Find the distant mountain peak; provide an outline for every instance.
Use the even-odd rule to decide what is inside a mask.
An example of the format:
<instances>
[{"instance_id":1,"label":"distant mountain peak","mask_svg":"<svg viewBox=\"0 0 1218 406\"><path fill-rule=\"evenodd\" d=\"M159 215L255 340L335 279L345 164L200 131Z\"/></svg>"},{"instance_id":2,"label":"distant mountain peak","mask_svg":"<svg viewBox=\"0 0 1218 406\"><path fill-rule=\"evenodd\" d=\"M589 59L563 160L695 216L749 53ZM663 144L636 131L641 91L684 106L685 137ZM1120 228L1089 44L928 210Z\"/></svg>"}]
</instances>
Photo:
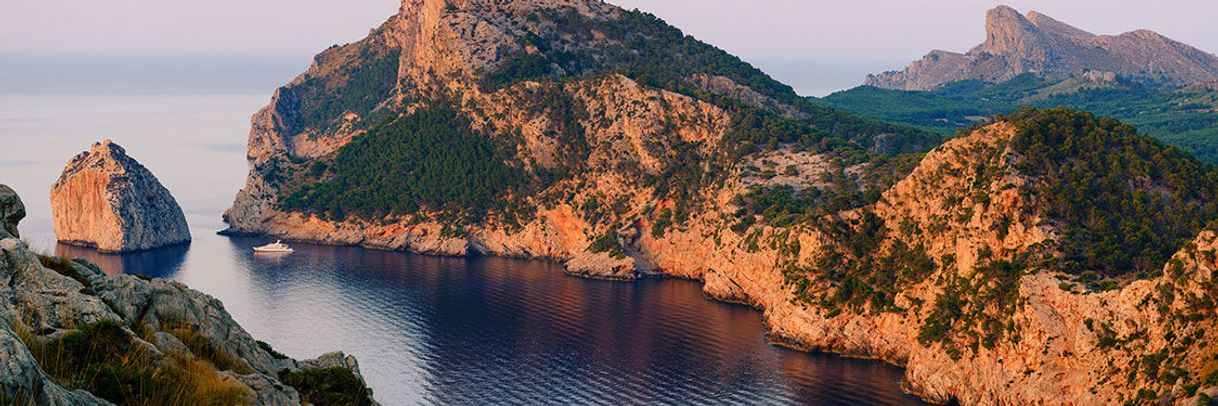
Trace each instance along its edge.
<instances>
[{"instance_id":1,"label":"distant mountain peak","mask_svg":"<svg viewBox=\"0 0 1218 406\"><path fill-rule=\"evenodd\" d=\"M1008 6L999 6L986 13L986 40L965 54L942 51L934 51L900 71L868 76L866 84L883 88L910 90L930 90L948 83L965 80L978 80L998 83L1026 73L1064 76L1089 71L1105 71L1150 82L1180 86L1218 79L1218 57L1148 30L1138 30L1114 36L1093 34L1034 11L1024 14Z\"/></svg>"}]
</instances>

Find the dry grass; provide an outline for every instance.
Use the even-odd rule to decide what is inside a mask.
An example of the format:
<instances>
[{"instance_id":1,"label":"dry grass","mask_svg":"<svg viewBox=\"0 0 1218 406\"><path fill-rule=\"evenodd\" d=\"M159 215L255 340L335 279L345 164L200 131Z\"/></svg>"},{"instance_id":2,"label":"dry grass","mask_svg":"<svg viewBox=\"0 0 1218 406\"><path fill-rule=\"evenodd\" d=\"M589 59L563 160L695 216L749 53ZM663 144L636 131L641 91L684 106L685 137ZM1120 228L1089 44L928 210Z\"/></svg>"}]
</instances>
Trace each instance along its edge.
<instances>
[{"instance_id":1,"label":"dry grass","mask_svg":"<svg viewBox=\"0 0 1218 406\"><path fill-rule=\"evenodd\" d=\"M174 328L166 330L188 347L194 355L209 361L216 367L221 370L232 371L242 374L253 373L252 369L244 362L222 348L217 347L208 339L195 330L190 328Z\"/></svg>"},{"instance_id":2,"label":"dry grass","mask_svg":"<svg viewBox=\"0 0 1218 406\"><path fill-rule=\"evenodd\" d=\"M171 353L158 360L152 352L136 342L133 335L116 322L105 321L87 324L53 339L34 336L23 323L16 323L16 333L29 349L43 370L62 386L70 390L84 389L99 397L121 405L235 405L252 403L253 395L248 388L222 373L210 361L185 353Z\"/></svg>"},{"instance_id":3,"label":"dry grass","mask_svg":"<svg viewBox=\"0 0 1218 406\"><path fill-rule=\"evenodd\" d=\"M193 356L179 352L168 353L167 361L171 367L168 373L176 375L177 380L191 383L182 387L178 393L179 397L170 404L211 405L239 405L251 403L254 395L251 390L228 376L220 373L211 363Z\"/></svg>"}]
</instances>

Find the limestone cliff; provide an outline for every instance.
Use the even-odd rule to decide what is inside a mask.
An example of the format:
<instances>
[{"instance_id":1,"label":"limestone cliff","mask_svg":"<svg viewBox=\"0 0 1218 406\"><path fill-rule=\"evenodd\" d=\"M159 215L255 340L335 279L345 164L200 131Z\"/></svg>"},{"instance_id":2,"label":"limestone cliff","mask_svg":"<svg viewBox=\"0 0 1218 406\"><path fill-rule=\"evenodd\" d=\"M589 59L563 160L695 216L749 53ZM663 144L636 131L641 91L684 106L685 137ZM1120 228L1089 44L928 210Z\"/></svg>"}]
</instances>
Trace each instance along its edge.
<instances>
[{"instance_id":1,"label":"limestone cliff","mask_svg":"<svg viewBox=\"0 0 1218 406\"><path fill-rule=\"evenodd\" d=\"M906 388L930 401L972 404L1072 403L1079 404L1193 400L1216 391L1204 330L1214 322L1212 295L1177 301L1188 289L1209 287L1210 265L1168 259L1212 239L1200 224L1217 217L1218 177L1199 165L1113 121L1070 112L1034 112L993 123L923 155L875 146L909 141L908 134L862 131L856 122L796 104L751 68L692 43L662 47L686 37L650 17L591 1L426 1L405 1L401 12L364 41L324 51L309 71L277 92L270 105L255 115L250 137L251 176L225 217L234 233L263 233L296 240L445 255L485 254L560 260L573 275L621 280L659 275L702 280L711 296L763 309L774 341L798 347L882 359L908 368ZM1060 189L1103 184L1100 197L1119 196L1137 204L1087 206ZM1100 180L1052 163L1077 161L1105 167ZM1078 133L1111 135L1123 145L1087 137L1093 148L1074 151ZM1133 224L1106 224L1104 219L1127 219ZM1061 36L1083 35L1055 25Z\"/></svg>"},{"instance_id":2,"label":"limestone cliff","mask_svg":"<svg viewBox=\"0 0 1218 406\"><path fill-rule=\"evenodd\" d=\"M986 41L964 54L935 50L903 70L869 76L864 84L884 88L907 90L930 90L948 83L967 80L1002 82L1025 73L1065 76L1091 71L1107 72L1150 82L1180 86L1218 79L1218 57L1148 30L1140 30L1113 36L1091 34L1036 12L1030 12L1025 16L1004 5L989 11L986 17Z\"/></svg>"},{"instance_id":3,"label":"limestone cliff","mask_svg":"<svg viewBox=\"0 0 1218 406\"><path fill-rule=\"evenodd\" d=\"M50 196L56 237L62 242L96 247L101 252L125 252L142 250L183 243L190 241L189 227L181 208L168 191L150 171L126 154L124 148L108 140L93 145L89 151L83 152L69 161L59 178L52 187Z\"/></svg>"},{"instance_id":4,"label":"limestone cliff","mask_svg":"<svg viewBox=\"0 0 1218 406\"><path fill-rule=\"evenodd\" d=\"M5 287L0 293L0 371L0 401L17 404L74 405L123 403L150 404L180 403L184 400L230 404L302 404L299 391L280 382L281 371L293 371L341 368L360 378L355 359L335 352L310 361L297 361L283 356L258 342L236 323L218 300L173 281L159 279L147 280L128 275L106 276L100 269L82 259L53 258L36 253L11 233L0 239L0 279ZM7 186L0 185L0 213L19 213L22 205ZM2 218L4 230L15 230L21 215L9 215Z\"/></svg>"}]
</instances>

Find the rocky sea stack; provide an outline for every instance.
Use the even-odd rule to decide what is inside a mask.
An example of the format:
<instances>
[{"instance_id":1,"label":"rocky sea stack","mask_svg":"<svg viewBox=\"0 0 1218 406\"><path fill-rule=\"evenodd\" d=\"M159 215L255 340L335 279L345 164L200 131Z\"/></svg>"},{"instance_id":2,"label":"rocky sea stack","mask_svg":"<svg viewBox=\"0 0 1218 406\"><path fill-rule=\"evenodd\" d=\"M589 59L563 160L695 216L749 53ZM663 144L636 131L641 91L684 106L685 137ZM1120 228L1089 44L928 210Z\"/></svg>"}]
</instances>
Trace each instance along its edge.
<instances>
[{"instance_id":1,"label":"rocky sea stack","mask_svg":"<svg viewBox=\"0 0 1218 406\"><path fill-rule=\"evenodd\" d=\"M82 260L37 254L13 232L24 211L20 199L6 186L0 185L0 209L3 232L0 239L0 310L0 404L81 405L136 404L175 404L187 400L195 404L253 404L298 405L314 399L342 399L347 404L374 405L353 357L331 352L315 360L297 361L276 352L268 345L256 340L231 318L220 301L173 281L121 275L107 277L97 266Z\"/></svg>"},{"instance_id":2,"label":"rocky sea stack","mask_svg":"<svg viewBox=\"0 0 1218 406\"><path fill-rule=\"evenodd\" d=\"M77 155L68 163L57 182L53 185L50 196L54 220L54 232L61 242L95 247L101 252L130 252L189 242L191 238L188 225L182 210L170 193L149 170L127 155L122 147L107 139L93 145L90 150Z\"/></svg>"}]
</instances>

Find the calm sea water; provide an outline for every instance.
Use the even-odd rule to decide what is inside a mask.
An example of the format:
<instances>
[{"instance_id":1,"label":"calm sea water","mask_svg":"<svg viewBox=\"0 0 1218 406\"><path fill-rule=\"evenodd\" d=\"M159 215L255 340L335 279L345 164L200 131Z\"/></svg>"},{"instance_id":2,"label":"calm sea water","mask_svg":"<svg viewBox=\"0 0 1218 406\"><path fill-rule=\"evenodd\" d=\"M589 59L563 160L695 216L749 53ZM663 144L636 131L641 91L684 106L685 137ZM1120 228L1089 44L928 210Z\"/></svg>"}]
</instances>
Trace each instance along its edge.
<instances>
[{"instance_id":1,"label":"calm sea water","mask_svg":"<svg viewBox=\"0 0 1218 406\"><path fill-rule=\"evenodd\" d=\"M244 149L249 115L266 102L273 88L304 68L309 60L213 60L200 71L197 85L157 81L158 74L122 76L130 67L113 61L119 73L105 73L107 64L79 62L95 73L37 68L47 60L0 61L0 181L21 192L30 215L22 225L22 234L36 245L68 255L89 257L110 273L124 272L174 278L222 300L235 319L254 335L293 357L303 358L338 349L356 355L379 401L385 404L887 404L918 404L899 390L900 369L875 362L801 353L768 345L759 311L706 300L695 282L664 280L623 283L593 281L564 276L559 266L547 262L486 258L460 259L298 244L296 253L285 256L253 255L249 247L266 242L263 238L229 238L213 234L224 226L218 218L245 177ZM193 244L119 256L55 244L50 224L48 189L68 159L98 139L112 138L155 173L184 206L195 240ZM194 69L180 61L147 63L157 72Z\"/></svg>"}]
</instances>

